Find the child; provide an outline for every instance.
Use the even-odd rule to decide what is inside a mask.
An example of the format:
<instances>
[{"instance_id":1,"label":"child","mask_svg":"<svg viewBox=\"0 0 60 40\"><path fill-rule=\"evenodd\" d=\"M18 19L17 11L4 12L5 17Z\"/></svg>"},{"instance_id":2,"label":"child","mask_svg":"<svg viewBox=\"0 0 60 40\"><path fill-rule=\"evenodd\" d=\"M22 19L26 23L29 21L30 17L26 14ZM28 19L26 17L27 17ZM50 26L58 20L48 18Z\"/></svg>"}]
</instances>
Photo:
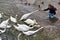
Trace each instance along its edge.
<instances>
[{"instance_id":1,"label":"child","mask_svg":"<svg viewBox=\"0 0 60 40\"><path fill-rule=\"evenodd\" d=\"M56 11L57 9L53 6L50 4L49 4L47 9L42 10L45 11L49 10L49 18L54 18L55 16L53 15L56 15Z\"/></svg>"}]
</instances>

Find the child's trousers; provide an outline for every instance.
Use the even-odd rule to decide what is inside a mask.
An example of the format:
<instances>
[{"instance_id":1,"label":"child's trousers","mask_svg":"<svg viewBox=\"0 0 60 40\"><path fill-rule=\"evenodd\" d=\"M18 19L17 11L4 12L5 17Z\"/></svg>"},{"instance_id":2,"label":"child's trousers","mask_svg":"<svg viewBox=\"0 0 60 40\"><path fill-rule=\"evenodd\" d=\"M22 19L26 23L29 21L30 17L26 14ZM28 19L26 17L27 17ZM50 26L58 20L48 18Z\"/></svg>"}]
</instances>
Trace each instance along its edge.
<instances>
[{"instance_id":1,"label":"child's trousers","mask_svg":"<svg viewBox=\"0 0 60 40\"><path fill-rule=\"evenodd\" d=\"M54 18L55 17L54 13L49 13L49 18Z\"/></svg>"}]
</instances>

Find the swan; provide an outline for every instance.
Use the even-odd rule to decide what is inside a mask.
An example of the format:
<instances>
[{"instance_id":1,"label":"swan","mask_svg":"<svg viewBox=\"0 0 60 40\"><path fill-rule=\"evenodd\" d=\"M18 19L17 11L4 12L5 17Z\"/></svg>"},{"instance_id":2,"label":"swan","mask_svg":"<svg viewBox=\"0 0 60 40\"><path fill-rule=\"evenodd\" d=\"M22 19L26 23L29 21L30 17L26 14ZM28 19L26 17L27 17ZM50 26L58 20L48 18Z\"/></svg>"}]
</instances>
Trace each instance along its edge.
<instances>
[{"instance_id":1,"label":"swan","mask_svg":"<svg viewBox=\"0 0 60 40\"><path fill-rule=\"evenodd\" d=\"M11 16L10 15L10 20L15 23L17 22L17 19Z\"/></svg>"},{"instance_id":2,"label":"swan","mask_svg":"<svg viewBox=\"0 0 60 40\"><path fill-rule=\"evenodd\" d=\"M22 20L26 19L33 13L37 12L39 10L36 10L30 13L25 14L22 16L20 20Z\"/></svg>"},{"instance_id":3,"label":"swan","mask_svg":"<svg viewBox=\"0 0 60 40\"><path fill-rule=\"evenodd\" d=\"M13 25L18 31L28 31L28 30L33 28L35 27L30 27L24 24L16 24L19 26Z\"/></svg>"},{"instance_id":4,"label":"swan","mask_svg":"<svg viewBox=\"0 0 60 40\"><path fill-rule=\"evenodd\" d=\"M6 24L7 26L8 24L9 19L8 19L4 21L1 22L3 23L0 23L0 28L5 28Z\"/></svg>"},{"instance_id":5,"label":"swan","mask_svg":"<svg viewBox=\"0 0 60 40\"><path fill-rule=\"evenodd\" d=\"M30 19L28 19L25 21L24 22L30 25L38 24L34 18L34 20Z\"/></svg>"},{"instance_id":6,"label":"swan","mask_svg":"<svg viewBox=\"0 0 60 40\"><path fill-rule=\"evenodd\" d=\"M40 30L44 28L42 27L34 31L30 31L24 32L23 30L23 34L28 35L26 36L32 35L39 31Z\"/></svg>"},{"instance_id":7,"label":"swan","mask_svg":"<svg viewBox=\"0 0 60 40\"><path fill-rule=\"evenodd\" d=\"M6 28L7 24L4 29L5 30L1 30L0 28L0 34L4 33L6 30Z\"/></svg>"}]
</instances>

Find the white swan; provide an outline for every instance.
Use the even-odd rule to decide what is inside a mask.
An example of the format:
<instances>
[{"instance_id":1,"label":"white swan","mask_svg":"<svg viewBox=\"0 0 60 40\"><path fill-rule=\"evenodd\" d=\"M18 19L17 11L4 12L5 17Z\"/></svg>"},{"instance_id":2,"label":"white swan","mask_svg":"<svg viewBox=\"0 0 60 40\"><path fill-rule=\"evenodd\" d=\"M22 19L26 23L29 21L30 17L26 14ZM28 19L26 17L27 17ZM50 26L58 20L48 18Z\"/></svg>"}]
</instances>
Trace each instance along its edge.
<instances>
[{"instance_id":1,"label":"white swan","mask_svg":"<svg viewBox=\"0 0 60 40\"><path fill-rule=\"evenodd\" d=\"M35 27L30 27L24 24L18 24L18 26L14 25L13 26L19 31L28 31L28 30L33 28Z\"/></svg>"},{"instance_id":2,"label":"white swan","mask_svg":"<svg viewBox=\"0 0 60 40\"><path fill-rule=\"evenodd\" d=\"M10 15L10 20L15 23L17 22L17 19L11 16Z\"/></svg>"},{"instance_id":3,"label":"white swan","mask_svg":"<svg viewBox=\"0 0 60 40\"><path fill-rule=\"evenodd\" d=\"M4 33L6 30L6 28L7 24L4 29L5 30L1 30L0 28L0 34ZM2 40L1 36L0 39L1 40Z\"/></svg>"},{"instance_id":4,"label":"white swan","mask_svg":"<svg viewBox=\"0 0 60 40\"><path fill-rule=\"evenodd\" d=\"M4 29L5 30L1 30L0 28L0 34L4 33L6 30L7 24Z\"/></svg>"},{"instance_id":5,"label":"white swan","mask_svg":"<svg viewBox=\"0 0 60 40\"><path fill-rule=\"evenodd\" d=\"M24 32L23 30L23 34L28 35L28 36L31 35L35 34L37 32L42 29L44 28L42 27L40 28L35 31L30 31Z\"/></svg>"},{"instance_id":6,"label":"white swan","mask_svg":"<svg viewBox=\"0 0 60 40\"><path fill-rule=\"evenodd\" d=\"M30 13L25 14L22 16L20 20L22 20L26 19L33 13L37 12L39 10L36 10Z\"/></svg>"},{"instance_id":7,"label":"white swan","mask_svg":"<svg viewBox=\"0 0 60 40\"><path fill-rule=\"evenodd\" d=\"M5 28L6 24L7 26L8 24L9 19L8 19L4 21L0 24L0 28Z\"/></svg>"},{"instance_id":8,"label":"white swan","mask_svg":"<svg viewBox=\"0 0 60 40\"><path fill-rule=\"evenodd\" d=\"M30 19L28 19L25 21L24 22L30 25L38 24L34 18L34 20Z\"/></svg>"}]
</instances>

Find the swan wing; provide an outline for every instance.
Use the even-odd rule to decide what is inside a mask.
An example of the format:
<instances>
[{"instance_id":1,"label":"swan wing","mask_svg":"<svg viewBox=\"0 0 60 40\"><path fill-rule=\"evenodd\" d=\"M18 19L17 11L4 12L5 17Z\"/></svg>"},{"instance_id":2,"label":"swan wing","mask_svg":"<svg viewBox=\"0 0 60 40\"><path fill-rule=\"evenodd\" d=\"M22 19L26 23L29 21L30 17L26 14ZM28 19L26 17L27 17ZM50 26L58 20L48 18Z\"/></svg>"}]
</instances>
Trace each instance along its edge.
<instances>
[{"instance_id":1,"label":"swan wing","mask_svg":"<svg viewBox=\"0 0 60 40\"><path fill-rule=\"evenodd\" d=\"M21 18L20 20L26 19L32 14L30 13L26 14L24 14Z\"/></svg>"},{"instance_id":2,"label":"swan wing","mask_svg":"<svg viewBox=\"0 0 60 40\"><path fill-rule=\"evenodd\" d=\"M23 21L26 23L32 25L34 25L34 21L30 19L25 20L27 21Z\"/></svg>"},{"instance_id":3,"label":"swan wing","mask_svg":"<svg viewBox=\"0 0 60 40\"><path fill-rule=\"evenodd\" d=\"M7 25L7 28L11 28L12 26L11 25Z\"/></svg>"},{"instance_id":4,"label":"swan wing","mask_svg":"<svg viewBox=\"0 0 60 40\"><path fill-rule=\"evenodd\" d=\"M12 22L17 22L16 18L14 18L11 16L10 18Z\"/></svg>"}]
</instances>

